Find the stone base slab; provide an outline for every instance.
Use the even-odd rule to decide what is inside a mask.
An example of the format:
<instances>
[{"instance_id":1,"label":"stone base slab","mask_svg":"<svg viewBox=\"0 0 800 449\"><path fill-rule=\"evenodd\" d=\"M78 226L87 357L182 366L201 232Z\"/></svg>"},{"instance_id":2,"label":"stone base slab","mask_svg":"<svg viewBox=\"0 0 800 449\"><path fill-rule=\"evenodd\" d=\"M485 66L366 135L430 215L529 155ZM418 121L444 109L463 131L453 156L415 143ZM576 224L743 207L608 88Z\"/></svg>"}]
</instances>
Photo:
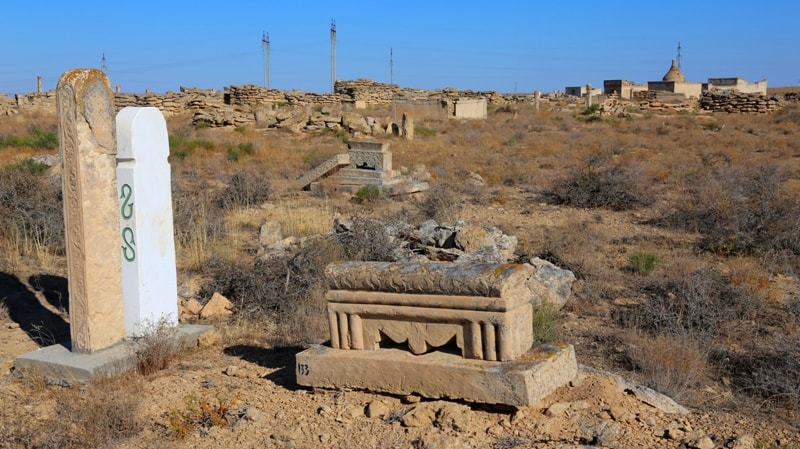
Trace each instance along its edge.
<instances>
[{"instance_id":1,"label":"stone base slab","mask_svg":"<svg viewBox=\"0 0 800 449\"><path fill-rule=\"evenodd\" d=\"M136 342L126 340L110 347L90 353L71 352L70 343L53 345L18 356L15 363L15 371L35 371L50 381L70 384L78 382L85 382L96 376L112 376L137 369ZM204 325L192 325L187 324L178 326L178 336L183 347L196 347L199 336L208 331L212 330L214 326Z\"/></svg>"},{"instance_id":2,"label":"stone base slab","mask_svg":"<svg viewBox=\"0 0 800 449\"><path fill-rule=\"evenodd\" d=\"M574 351L572 345L535 347L515 361L497 362L463 358L455 354L436 352L416 356L400 349L387 349L356 351L334 349L324 345L316 345L296 355L296 376L298 384L306 387L362 389L400 395L416 394L424 397L458 399L480 403L520 406L533 405L576 377L578 369Z\"/></svg>"}]
</instances>

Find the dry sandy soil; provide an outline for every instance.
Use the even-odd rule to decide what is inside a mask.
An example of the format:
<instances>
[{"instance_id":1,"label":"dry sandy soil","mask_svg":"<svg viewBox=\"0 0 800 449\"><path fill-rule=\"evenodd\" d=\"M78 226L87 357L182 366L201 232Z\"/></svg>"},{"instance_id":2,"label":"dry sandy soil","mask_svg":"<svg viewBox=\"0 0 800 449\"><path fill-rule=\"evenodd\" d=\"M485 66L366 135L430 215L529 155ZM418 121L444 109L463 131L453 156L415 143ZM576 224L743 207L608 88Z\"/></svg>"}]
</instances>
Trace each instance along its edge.
<instances>
[{"instance_id":1,"label":"dry sandy soil","mask_svg":"<svg viewBox=\"0 0 800 449\"><path fill-rule=\"evenodd\" d=\"M125 448L178 447L318 447L353 448L423 447L430 448L461 447L618 447L622 448L727 447L753 447L753 443L789 445L800 441L797 425L783 416L760 415L748 405L719 400L728 405L718 410L698 409L685 415L665 412L638 399L613 376L602 371L612 365L597 342L604 324L597 319L569 311L561 317L562 339L575 345L579 363L585 366L577 380L565 386L540 403L529 407L504 407L403 397L350 390L332 391L297 387L294 376L294 354L303 348L271 348L245 338L224 338L212 345L190 352L174 365L151 376L118 379L122 389L141 399L136 412L140 426L132 437L110 445ZM4 422L45 421L58 416L57 398L69 389L91 395L91 388L44 385L40 379L10 375L15 356L39 347L17 322L7 317L0 320L0 367L6 375L0 382L4 405L0 417ZM568 210L528 201L520 191L506 205L487 208L470 207L466 214L471 221L490 220L500 226L511 226L523 242L527 233L558 221L588 219L597 212ZM169 412L186 410L187 396L207 396L213 404L219 394L231 398L231 409L242 417L229 426L214 426L193 430L180 440L169 427ZM29 318L38 314L41 323L56 332L65 332L64 321L67 317L23 278L21 285L32 303ZM603 221L615 232L636 233L626 213L604 212ZM710 386L706 394L723 398L731 393ZM75 424L51 430L57 432L74 429ZM218 324L225 335L225 324Z\"/></svg>"},{"instance_id":2,"label":"dry sandy soil","mask_svg":"<svg viewBox=\"0 0 800 449\"><path fill-rule=\"evenodd\" d=\"M39 268L21 268L13 273L0 273L0 297L12 298L16 305L12 314L0 314L0 424L0 447L78 447L87 440L98 446L125 448L188 447L331 448L565 448L588 447L631 448L755 448L800 447L798 416L791 411L769 412L759 402L734 396L724 379L715 378L688 398L689 414L670 413L638 398L612 371L618 371L625 344L615 335L608 317L610 308L625 303L626 297L589 305L585 299L573 297L559 314L560 339L574 346L582 374L538 404L527 407L505 407L379 394L364 391L308 389L295 385L294 356L303 347L273 347L234 324L217 323L219 338L185 354L164 370L148 376L131 375L86 386L51 385L35 373L13 373L14 357L38 348L40 342L68 338L66 305L59 303L59 292L65 291L66 279L57 275L38 276ZM528 248L551 230L587 223L602 226L605 241L623 242L618 249L606 247L584 234L585 251L611 251L609 266L617 270L629 248L623 243L644 236L678 247L697 236L645 225L648 211L620 212L571 208L548 203L529 189L519 186L505 187L503 202L467 205L463 219L495 226L519 238L519 248ZM208 418L181 437L172 418L185 416L205 398L211 410L228 409L225 424ZM402 198L369 204L370 214L396 216L398 209L411 208L416 198ZM342 196L324 200L308 198L332 206L345 216L365 208ZM108 422L121 437L85 436L91 420ZM87 407L107 415L117 412L105 405L121 404L125 416L103 421ZM398 142L395 158L409 161L408 144ZM630 383L643 382L635 371L621 372ZM56 260L48 273L64 273L63 260ZM580 279L573 288L580 293Z\"/></svg>"}]
</instances>

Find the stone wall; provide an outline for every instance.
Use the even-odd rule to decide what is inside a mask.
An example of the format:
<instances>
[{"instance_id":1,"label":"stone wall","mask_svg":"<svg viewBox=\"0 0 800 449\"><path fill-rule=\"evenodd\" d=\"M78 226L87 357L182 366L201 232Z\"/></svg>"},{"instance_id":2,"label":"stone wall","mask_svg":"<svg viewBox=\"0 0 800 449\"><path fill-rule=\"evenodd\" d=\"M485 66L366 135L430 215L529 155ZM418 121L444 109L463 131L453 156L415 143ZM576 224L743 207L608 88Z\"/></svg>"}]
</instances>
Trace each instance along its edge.
<instances>
[{"instance_id":1,"label":"stone wall","mask_svg":"<svg viewBox=\"0 0 800 449\"><path fill-rule=\"evenodd\" d=\"M700 102L701 109L717 112L742 113L766 113L773 112L781 108L781 102L775 97L766 97L765 95L749 93L744 93L734 90L715 91L703 93Z\"/></svg>"}]
</instances>

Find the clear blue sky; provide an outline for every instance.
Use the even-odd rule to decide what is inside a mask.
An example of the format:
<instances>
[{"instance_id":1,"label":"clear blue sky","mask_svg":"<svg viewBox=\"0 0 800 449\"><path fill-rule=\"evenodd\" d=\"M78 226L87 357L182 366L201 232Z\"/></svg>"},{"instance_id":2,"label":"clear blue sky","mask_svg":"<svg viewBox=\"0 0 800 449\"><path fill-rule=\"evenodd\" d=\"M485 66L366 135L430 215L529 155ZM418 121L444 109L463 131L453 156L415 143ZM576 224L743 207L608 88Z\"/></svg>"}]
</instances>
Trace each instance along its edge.
<instances>
[{"instance_id":1,"label":"clear blue sky","mask_svg":"<svg viewBox=\"0 0 800 449\"><path fill-rule=\"evenodd\" d=\"M319 1L313 0L194 2L137 0L73 1L51 0L27 1L4 0L0 8L0 93L20 93L36 91L36 76L41 74L45 90L54 89L61 73L74 67L100 67L103 54L111 83L126 92L178 90L180 86L222 89L225 85L264 84L263 30L270 38L270 86L276 88L329 93L331 66L330 22L336 21L336 79L368 78L381 82L390 82L390 48L393 54L393 81L401 86L430 89L453 88L507 92L553 91L590 82L600 88L604 79L627 79L638 83L662 79L681 42L683 71L688 81L705 81L710 77L741 77L754 82L768 77L770 87L800 85L800 0L703 2L699 1L501 1Z\"/></svg>"}]
</instances>

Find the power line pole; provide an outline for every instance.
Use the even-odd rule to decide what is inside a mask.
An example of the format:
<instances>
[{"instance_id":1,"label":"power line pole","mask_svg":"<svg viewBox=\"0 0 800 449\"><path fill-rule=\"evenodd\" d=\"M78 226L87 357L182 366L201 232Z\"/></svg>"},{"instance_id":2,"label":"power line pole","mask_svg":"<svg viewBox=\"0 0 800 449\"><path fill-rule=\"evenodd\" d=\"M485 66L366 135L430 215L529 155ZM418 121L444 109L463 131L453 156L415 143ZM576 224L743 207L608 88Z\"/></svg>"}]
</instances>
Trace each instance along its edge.
<instances>
[{"instance_id":1,"label":"power line pole","mask_svg":"<svg viewBox=\"0 0 800 449\"><path fill-rule=\"evenodd\" d=\"M393 50L390 46L390 84L394 84L393 79Z\"/></svg>"},{"instance_id":2,"label":"power line pole","mask_svg":"<svg viewBox=\"0 0 800 449\"><path fill-rule=\"evenodd\" d=\"M268 33L262 32L262 47L264 70L264 87L268 89L270 88L270 42Z\"/></svg>"},{"instance_id":3,"label":"power line pole","mask_svg":"<svg viewBox=\"0 0 800 449\"><path fill-rule=\"evenodd\" d=\"M101 64L101 69L104 73L108 73L107 72L106 58L104 52L102 55Z\"/></svg>"},{"instance_id":4,"label":"power line pole","mask_svg":"<svg viewBox=\"0 0 800 449\"><path fill-rule=\"evenodd\" d=\"M681 52L682 48L680 42L681 41L678 42L677 53L676 64L678 69L680 70L681 68L681 57L682 59Z\"/></svg>"},{"instance_id":5,"label":"power line pole","mask_svg":"<svg viewBox=\"0 0 800 449\"><path fill-rule=\"evenodd\" d=\"M334 91L336 75L336 27L335 20L331 18L330 38L331 36L331 92L333 93Z\"/></svg>"}]
</instances>

